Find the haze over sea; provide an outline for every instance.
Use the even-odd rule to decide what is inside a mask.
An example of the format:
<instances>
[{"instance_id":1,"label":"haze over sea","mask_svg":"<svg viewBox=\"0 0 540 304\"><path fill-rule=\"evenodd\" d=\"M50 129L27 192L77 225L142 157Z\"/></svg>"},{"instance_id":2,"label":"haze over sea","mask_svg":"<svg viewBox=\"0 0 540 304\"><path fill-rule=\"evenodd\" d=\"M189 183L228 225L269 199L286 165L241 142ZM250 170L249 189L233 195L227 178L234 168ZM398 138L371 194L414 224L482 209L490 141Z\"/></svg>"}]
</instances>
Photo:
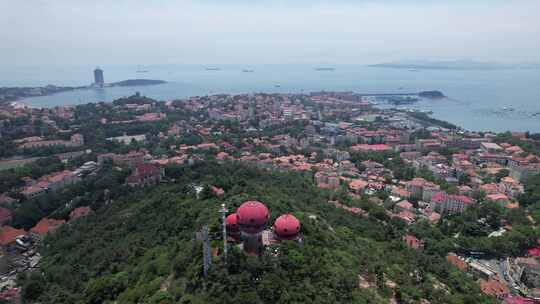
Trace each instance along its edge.
<instances>
[{"instance_id":1,"label":"haze over sea","mask_svg":"<svg viewBox=\"0 0 540 304\"><path fill-rule=\"evenodd\" d=\"M520 131L540 132L540 69L457 70L433 69L414 70L372 67L355 65L160 65L139 67L135 66L102 66L106 83L138 78L165 80L168 84L139 87L122 87L80 90L22 100L27 104L38 107L50 107L112 100L138 92L149 97L161 100L168 100L198 95L225 93L275 92L280 93L308 93L314 91L353 91L359 93L392 93L415 92L427 90L439 90L450 98L441 100L424 100L408 108L432 111L435 118L446 120L469 130ZM61 86L82 86L92 83L92 72L95 66L78 66L74 67L4 67L0 77L0 86L42 86L50 84ZM334 67L335 71L316 71L315 67ZM205 67L218 67L218 71L208 71ZM243 68L255 71L250 73L242 72ZM149 71L145 73L136 73L141 69Z\"/></svg>"}]
</instances>

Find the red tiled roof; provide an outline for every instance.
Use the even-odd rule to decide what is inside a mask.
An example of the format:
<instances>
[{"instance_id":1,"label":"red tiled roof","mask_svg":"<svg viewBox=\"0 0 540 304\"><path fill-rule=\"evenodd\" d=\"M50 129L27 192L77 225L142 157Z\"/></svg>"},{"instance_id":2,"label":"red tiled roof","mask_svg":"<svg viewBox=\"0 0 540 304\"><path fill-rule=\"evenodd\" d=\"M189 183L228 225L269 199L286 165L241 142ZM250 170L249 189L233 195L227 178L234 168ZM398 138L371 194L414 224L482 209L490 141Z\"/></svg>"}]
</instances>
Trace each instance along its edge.
<instances>
[{"instance_id":1,"label":"red tiled roof","mask_svg":"<svg viewBox=\"0 0 540 304\"><path fill-rule=\"evenodd\" d=\"M480 282L480 287L482 291L486 294L498 297L498 298L502 298L507 296L509 292L508 287L499 281L494 279L485 280L481 279Z\"/></svg>"},{"instance_id":2,"label":"red tiled roof","mask_svg":"<svg viewBox=\"0 0 540 304\"><path fill-rule=\"evenodd\" d=\"M54 219L42 218L32 229L31 227L31 232L43 235L58 228L59 226L65 223L65 220L58 220Z\"/></svg>"},{"instance_id":3,"label":"red tiled roof","mask_svg":"<svg viewBox=\"0 0 540 304\"><path fill-rule=\"evenodd\" d=\"M144 163L137 165L136 170L137 168L137 173L140 175L153 175L160 174L160 172L159 168L154 165L145 163Z\"/></svg>"},{"instance_id":4,"label":"red tiled roof","mask_svg":"<svg viewBox=\"0 0 540 304\"><path fill-rule=\"evenodd\" d=\"M76 219L78 218L87 216L91 211L91 208L87 206L83 207L79 207L73 210L70 214L70 220Z\"/></svg>"},{"instance_id":5,"label":"red tiled roof","mask_svg":"<svg viewBox=\"0 0 540 304\"><path fill-rule=\"evenodd\" d=\"M356 179L349 182L349 188L355 190L361 190L365 188L368 184L366 181L358 179Z\"/></svg>"},{"instance_id":6,"label":"red tiled roof","mask_svg":"<svg viewBox=\"0 0 540 304\"><path fill-rule=\"evenodd\" d=\"M0 299L6 300L10 300L15 298L19 296L20 292L19 288L10 288L0 292Z\"/></svg>"},{"instance_id":7,"label":"red tiled roof","mask_svg":"<svg viewBox=\"0 0 540 304\"><path fill-rule=\"evenodd\" d=\"M527 254L529 256L536 257L540 256L540 248L536 247L528 249Z\"/></svg>"},{"instance_id":8,"label":"red tiled roof","mask_svg":"<svg viewBox=\"0 0 540 304\"><path fill-rule=\"evenodd\" d=\"M457 257L459 256L453 255L448 255L447 258L448 261L455 266L461 270L465 270L467 268L467 264L462 260Z\"/></svg>"},{"instance_id":9,"label":"red tiled roof","mask_svg":"<svg viewBox=\"0 0 540 304\"><path fill-rule=\"evenodd\" d=\"M448 196L444 193L440 192L433 195L432 194L431 200L432 202L436 202L438 203L446 201L447 197Z\"/></svg>"},{"instance_id":10,"label":"red tiled roof","mask_svg":"<svg viewBox=\"0 0 540 304\"><path fill-rule=\"evenodd\" d=\"M412 209L413 207L413 205L409 202L406 200L404 200L396 204L396 206L401 208L404 209Z\"/></svg>"},{"instance_id":11,"label":"red tiled roof","mask_svg":"<svg viewBox=\"0 0 540 304\"><path fill-rule=\"evenodd\" d=\"M433 212L428 216L428 220L433 223L439 221L441 217L439 213L435 212Z\"/></svg>"},{"instance_id":12,"label":"red tiled roof","mask_svg":"<svg viewBox=\"0 0 540 304\"><path fill-rule=\"evenodd\" d=\"M420 240L415 236L410 234L407 234L403 236L402 240L410 247L414 249L418 249L424 246L424 242Z\"/></svg>"},{"instance_id":13,"label":"red tiled roof","mask_svg":"<svg viewBox=\"0 0 540 304\"><path fill-rule=\"evenodd\" d=\"M1 208L0 206L0 223L4 223L12 219L12 214L11 210L5 208Z\"/></svg>"},{"instance_id":14,"label":"red tiled roof","mask_svg":"<svg viewBox=\"0 0 540 304\"><path fill-rule=\"evenodd\" d=\"M493 201L507 201L510 199L504 194L500 193L496 193L494 194L490 194L486 196L486 200Z\"/></svg>"},{"instance_id":15,"label":"red tiled roof","mask_svg":"<svg viewBox=\"0 0 540 304\"><path fill-rule=\"evenodd\" d=\"M415 221L416 215L410 211L404 210L400 212L399 212L397 216L399 218L409 223L411 223Z\"/></svg>"},{"instance_id":16,"label":"red tiled roof","mask_svg":"<svg viewBox=\"0 0 540 304\"><path fill-rule=\"evenodd\" d=\"M221 188L215 186L211 186L212 191L215 195L220 196L224 195L225 193L225 191Z\"/></svg>"},{"instance_id":17,"label":"red tiled roof","mask_svg":"<svg viewBox=\"0 0 540 304\"><path fill-rule=\"evenodd\" d=\"M3 226L0 230L0 245L5 246L10 244L14 242L17 236L22 235L26 235L26 231L25 231L21 229L16 229L10 226Z\"/></svg>"},{"instance_id":18,"label":"red tiled roof","mask_svg":"<svg viewBox=\"0 0 540 304\"><path fill-rule=\"evenodd\" d=\"M385 151L393 149L389 146L384 144L371 144L373 145L367 144L358 144L353 146L350 148L356 151Z\"/></svg>"},{"instance_id":19,"label":"red tiled roof","mask_svg":"<svg viewBox=\"0 0 540 304\"><path fill-rule=\"evenodd\" d=\"M432 202L440 203L445 202L449 200L463 202L461 203L469 205L473 203L473 199L467 196L463 195L449 195L445 193L441 192L433 195L431 199Z\"/></svg>"}]
</instances>

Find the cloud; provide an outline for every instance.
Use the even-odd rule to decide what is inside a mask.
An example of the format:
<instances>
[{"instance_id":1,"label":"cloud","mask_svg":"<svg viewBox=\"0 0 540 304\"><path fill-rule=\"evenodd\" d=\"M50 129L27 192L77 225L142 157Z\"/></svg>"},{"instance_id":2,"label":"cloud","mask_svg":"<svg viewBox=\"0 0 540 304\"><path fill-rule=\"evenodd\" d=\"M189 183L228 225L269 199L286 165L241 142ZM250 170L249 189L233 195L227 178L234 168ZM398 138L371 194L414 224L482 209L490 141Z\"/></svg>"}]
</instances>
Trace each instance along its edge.
<instances>
[{"instance_id":1,"label":"cloud","mask_svg":"<svg viewBox=\"0 0 540 304\"><path fill-rule=\"evenodd\" d=\"M434 1L219 1L168 1L102 0L8 1L0 1L0 64L47 64L202 63L366 63L413 58L441 59L470 58L483 60L512 61L539 60L540 38L540 18L536 15L540 8L540 1L453 1L449 3Z\"/></svg>"}]
</instances>

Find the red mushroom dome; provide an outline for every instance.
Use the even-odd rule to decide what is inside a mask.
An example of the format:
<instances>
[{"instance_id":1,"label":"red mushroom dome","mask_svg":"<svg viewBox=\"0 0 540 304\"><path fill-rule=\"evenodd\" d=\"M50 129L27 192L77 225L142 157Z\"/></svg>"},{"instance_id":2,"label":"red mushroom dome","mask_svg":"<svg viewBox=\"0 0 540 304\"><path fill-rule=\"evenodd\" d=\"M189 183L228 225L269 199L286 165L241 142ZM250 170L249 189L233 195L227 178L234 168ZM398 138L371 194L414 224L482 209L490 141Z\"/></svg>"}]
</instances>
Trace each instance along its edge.
<instances>
[{"instance_id":1,"label":"red mushroom dome","mask_svg":"<svg viewBox=\"0 0 540 304\"><path fill-rule=\"evenodd\" d=\"M241 231L248 234L255 234L261 232L265 227L269 217L269 212L267 207L262 203L258 201L246 201L238 208L236 213L237 217L237 221Z\"/></svg>"},{"instance_id":2,"label":"red mushroom dome","mask_svg":"<svg viewBox=\"0 0 540 304\"><path fill-rule=\"evenodd\" d=\"M275 220L274 225L274 231L279 238L284 239L292 239L296 237L299 232L301 227L300 222L296 217L291 214L285 214L280 216Z\"/></svg>"},{"instance_id":3,"label":"red mushroom dome","mask_svg":"<svg viewBox=\"0 0 540 304\"><path fill-rule=\"evenodd\" d=\"M232 232L237 232L239 229L237 221L237 215L236 213L232 213L226 217L225 222L227 229Z\"/></svg>"}]
</instances>

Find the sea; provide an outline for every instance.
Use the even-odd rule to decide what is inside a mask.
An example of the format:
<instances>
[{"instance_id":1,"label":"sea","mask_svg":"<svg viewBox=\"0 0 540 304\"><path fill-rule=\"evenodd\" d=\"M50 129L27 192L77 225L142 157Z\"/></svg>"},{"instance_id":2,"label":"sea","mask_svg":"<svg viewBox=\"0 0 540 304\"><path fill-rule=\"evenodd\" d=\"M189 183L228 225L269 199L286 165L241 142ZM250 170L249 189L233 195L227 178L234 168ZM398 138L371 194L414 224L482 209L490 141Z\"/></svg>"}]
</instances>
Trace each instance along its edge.
<instances>
[{"instance_id":1,"label":"sea","mask_svg":"<svg viewBox=\"0 0 540 304\"><path fill-rule=\"evenodd\" d=\"M50 107L103 101L109 102L120 97L129 96L137 92L146 96L160 100L170 100L188 97L225 93L231 94L264 92L269 93L308 93L314 91L352 91L363 94L388 93L413 93L430 90L439 90L448 97L440 100L424 99L413 105L403 106L399 108L429 111L434 118L445 120L469 130L482 131L528 131L540 134L540 69L453 70L449 69L404 69L372 67L361 65L330 65L335 70L317 70L317 68L330 66L309 65L156 65L140 66L136 65L102 66L106 82L114 82L129 79L149 79L166 80L166 84L152 86L104 88L79 90L21 100L26 104L36 107ZM42 86L50 84L61 86L84 86L92 83L94 66L1 67L0 86Z\"/></svg>"}]
</instances>

